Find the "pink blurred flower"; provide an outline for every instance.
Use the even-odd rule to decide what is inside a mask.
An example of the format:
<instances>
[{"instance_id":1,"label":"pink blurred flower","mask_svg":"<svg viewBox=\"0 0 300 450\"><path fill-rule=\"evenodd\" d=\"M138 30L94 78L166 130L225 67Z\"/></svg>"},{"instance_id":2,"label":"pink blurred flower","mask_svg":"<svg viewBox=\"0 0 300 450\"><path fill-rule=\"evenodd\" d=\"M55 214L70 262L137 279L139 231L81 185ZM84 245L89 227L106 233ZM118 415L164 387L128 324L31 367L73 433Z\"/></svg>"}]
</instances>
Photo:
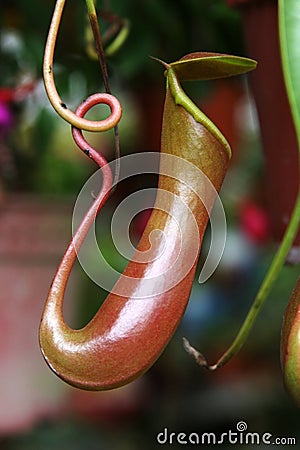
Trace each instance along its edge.
<instances>
[{"instance_id":1,"label":"pink blurred flower","mask_svg":"<svg viewBox=\"0 0 300 450\"><path fill-rule=\"evenodd\" d=\"M12 126L13 122L13 114L10 105L6 102L0 101L0 131L1 133L6 131Z\"/></svg>"},{"instance_id":2,"label":"pink blurred flower","mask_svg":"<svg viewBox=\"0 0 300 450\"><path fill-rule=\"evenodd\" d=\"M262 244L267 241L270 236L270 228L268 215L264 209L250 200L247 200L242 206L240 212L240 223L242 230L249 240L257 244Z\"/></svg>"},{"instance_id":3,"label":"pink blurred flower","mask_svg":"<svg viewBox=\"0 0 300 450\"><path fill-rule=\"evenodd\" d=\"M6 86L0 87L0 133L2 134L6 131L13 125L14 121L14 117L12 109L12 105L17 102L24 100L33 90L35 86L35 81L33 80L27 83L11 88Z\"/></svg>"}]
</instances>

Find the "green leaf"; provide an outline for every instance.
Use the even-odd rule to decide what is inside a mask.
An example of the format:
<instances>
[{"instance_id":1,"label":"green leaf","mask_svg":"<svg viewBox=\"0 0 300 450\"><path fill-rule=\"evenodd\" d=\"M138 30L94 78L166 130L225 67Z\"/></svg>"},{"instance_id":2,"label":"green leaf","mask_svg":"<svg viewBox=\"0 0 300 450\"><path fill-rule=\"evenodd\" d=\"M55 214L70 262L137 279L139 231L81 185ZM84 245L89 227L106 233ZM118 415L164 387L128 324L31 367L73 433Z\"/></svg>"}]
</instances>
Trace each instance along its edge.
<instances>
[{"instance_id":1,"label":"green leaf","mask_svg":"<svg viewBox=\"0 0 300 450\"><path fill-rule=\"evenodd\" d=\"M230 55L216 53L202 52L196 52L187 55L175 62L169 64L175 71L177 76L180 81L197 80L206 80L234 76L250 71L256 68L257 62L251 59Z\"/></svg>"},{"instance_id":2,"label":"green leaf","mask_svg":"<svg viewBox=\"0 0 300 450\"><path fill-rule=\"evenodd\" d=\"M298 138L299 147L300 145L300 0L279 0L279 27L282 62L286 87Z\"/></svg>"}]
</instances>

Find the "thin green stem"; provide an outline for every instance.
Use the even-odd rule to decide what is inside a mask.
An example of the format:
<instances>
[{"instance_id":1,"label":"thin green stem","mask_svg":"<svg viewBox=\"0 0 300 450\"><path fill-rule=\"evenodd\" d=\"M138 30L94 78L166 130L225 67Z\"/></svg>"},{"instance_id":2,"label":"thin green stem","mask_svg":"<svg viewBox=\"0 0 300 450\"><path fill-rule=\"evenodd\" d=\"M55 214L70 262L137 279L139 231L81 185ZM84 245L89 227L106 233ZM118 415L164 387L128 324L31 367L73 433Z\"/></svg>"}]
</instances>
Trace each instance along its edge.
<instances>
[{"instance_id":1,"label":"thin green stem","mask_svg":"<svg viewBox=\"0 0 300 450\"><path fill-rule=\"evenodd\" d=\"M105 56L98 20L97 14L95 6L94 0L86 0L86 4L89 18L94 37L95 44L96 50L102 73L104 85L107 93L111 93L110 87Z\"/></svg>"},{"instance_id":2,"label":"thin green stem","mask_svg":"<svg viewBox=\"0 0 300 450\"><path fill-rule=\"evenodd\" d=\"M97 55L101 70L104 84L106 92L109 94L111 93L108 75L106 61L100 29L94 0L86 0L86 5L90 22L93 32L96 50ZM120 143L119 130L117 124L114 128L115 146L115 163L114 184L116 187L120 174Z\"/></svg>"},{"instance_id":3,"label":"thin green stem","mask_svg":"<svg viewBox=\"0 0 300 450\"><path fill-rule=\"evenodd\" d=\"M86 0L86 4L87 8L89 14L95 14L96 16L96 9L94 0Z\"/></svg>"},{"instance_id":4,"label":"thin green stem","mask_svg":"<svg viewBox=\"0 0 300 450\"><path fill-rule=\"evenodd\" d=\"M299 191L294 209L288 226L285 233L281 244L276 253L265 277L250 309L236 337L230 346L222 356L218 360L215 364L209 365L205 357L193 347L190 344L188 340L184 337L184 346L187 352L193 356L199 365L204 367L210 370L214 370L226 364L231 358L237 354L244 344L249 335L256 318L260 311L272 288L274 283L278 276L285 262L288 253L292 245L298 231L300 223L300 191Z\"/></svg>"},{"instance_id":5,"label":"thin green stem","mask_svg":"<svg viewBox=\"0 0 300 450\"><path fill-rule=\"evenodd\" d=\"M229 348L218 361L215 365L209 368L213 370L225 364L239 351L245 342L251 330L256 318L260 311L272 288L274 283L278 276L284 264L287 255L292 245L299 228L300 218L300 192L297 197L296 204L292 215L281 244L270 266L248 314L235 339Z\"/></svg>"},{"instance_id":6,"label":"thin green stem","mask_svg":"<svg viewBox=\"0 0 300 450\"><path fill-rule=\"evenodd\" d=\"M89 18L94 37L96 51L98 58L101 70L106 93L111 93L105 55L97 14L95 6L94 0L86 0L86 4ZM116 185L119 178L120 170L120 143L118 127L117 124L114 128L115 150L115 160L116 164L115 166L114 181L114 185Z\"/></svg>"}]
</instances>

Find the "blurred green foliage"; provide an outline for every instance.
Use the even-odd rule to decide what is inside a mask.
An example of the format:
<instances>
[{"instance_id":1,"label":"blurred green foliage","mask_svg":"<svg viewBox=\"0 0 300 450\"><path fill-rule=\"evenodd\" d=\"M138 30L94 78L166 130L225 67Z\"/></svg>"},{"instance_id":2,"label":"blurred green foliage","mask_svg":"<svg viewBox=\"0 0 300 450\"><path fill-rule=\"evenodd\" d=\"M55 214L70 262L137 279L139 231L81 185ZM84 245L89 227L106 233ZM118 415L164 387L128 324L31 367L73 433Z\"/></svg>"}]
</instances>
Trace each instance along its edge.
<instances>
[{"instance_id":1,"label":"blurred green foliage","mask_svg":"<svg viewBox=\"0 0 300 450\"><path fill-rule=\"evenodd\" d=\"M235 10L228 8L223 0L181 0L175 2L171 0L158 1L144 0L131 0L124 2L120 0L113 0L113 9L129 19L131 24L131 33L128 40L119 56L119 67L124 76L132 77L139 74L151 72L151 67L146 55L152 55L168 62L174 61L185 54L194 51L214 51L237 54L242 53L242 42L239 16Z\"/></svg>"},{"instance_id":2,"label":"blurred green foliage","mask_svg":"<svg viewBox=\"0 0 300 450\"><path fill-rule=\"evenodd\" d=\"M132 78L144 73L149 66L148 55L156 56L167 61L175 60L182 55L194 51L215 51L236 54L243 54L243 49L241 35L241 25L239 15L236 10L229 8L223 0L182 0L174 2L170 0L153 1L149 0L112 0L103 4L112 12L129 20L131 27L131 32L124 46L116 57L117 72L120 77ZM34 0L29 3L25 0L2 0L1 5L2 26L14 28L21 33L25 42L27 51L23 59L39 70L42 60L43 47L53 8L55 2L45 1L41 2ZM84 31L87 21L85 13L85 1L70 0L66 2L65 10L57 50L57 60L70 65L72 56L83 57L85 48ZM101 18L102 3L98 0L98 5L101 29L106 27ZM85 66L89 61L85 58L83 70L88 73ZM4 67L8 66L6 61Z\"/></svg>"}]
</instances>

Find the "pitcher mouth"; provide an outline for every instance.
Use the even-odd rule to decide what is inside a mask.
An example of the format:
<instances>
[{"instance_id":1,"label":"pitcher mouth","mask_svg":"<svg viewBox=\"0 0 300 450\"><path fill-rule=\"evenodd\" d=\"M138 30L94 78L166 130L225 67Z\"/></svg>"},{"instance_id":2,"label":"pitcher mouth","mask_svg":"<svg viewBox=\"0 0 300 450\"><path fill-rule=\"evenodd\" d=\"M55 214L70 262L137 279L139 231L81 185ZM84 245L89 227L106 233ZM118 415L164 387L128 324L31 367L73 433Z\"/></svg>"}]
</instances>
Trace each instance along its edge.
<instances>
[{"instance_id":1,"label":"pitcher mouth","mask_svg":"<svg viewBox=\"0 0 300 450\"><path fill-rule=\"evenodd\" d=\"M186 109L196 121L205 127L220 143L224 147L227 153L230 160L232 154L230 145L225 137L218 128L198 107L187 95L184 91L179 81L175 71L171 66L166 70L167 84L173 97L176 104L181 106Z\"/></svg>"}]
</instances>

